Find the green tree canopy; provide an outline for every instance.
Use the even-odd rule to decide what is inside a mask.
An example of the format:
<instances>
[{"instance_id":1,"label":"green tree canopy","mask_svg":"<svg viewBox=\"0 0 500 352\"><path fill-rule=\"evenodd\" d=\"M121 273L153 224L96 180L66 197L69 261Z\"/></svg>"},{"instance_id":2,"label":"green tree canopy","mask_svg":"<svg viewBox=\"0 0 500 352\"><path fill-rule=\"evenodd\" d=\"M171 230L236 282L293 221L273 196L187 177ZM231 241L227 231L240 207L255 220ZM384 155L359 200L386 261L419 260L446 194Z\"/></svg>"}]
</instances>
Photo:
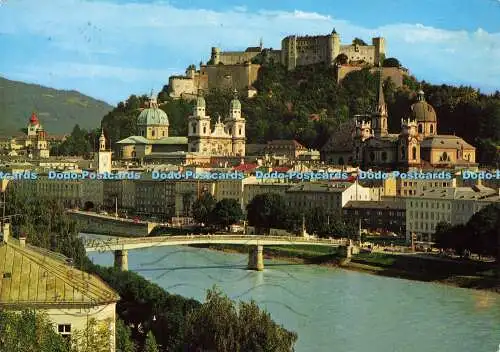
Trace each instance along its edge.
<instances>
[{"instance_id":1,"label":"green tree canopy","mask_svg":"<svg viewBox=\"0 0 500 352\"><path fill-rule=\"evenodd\" d=\"M395 67L400 68L401 66L401 65L400 61L396 58L390 57L392 58L388 58L384 59L383 63L383 67Z\"/></svg>"},{"instance_id":2,"label":"green tree canopy","mask_svg":"<svg viewBox=\"0 0 500 352\"><path fill-rule=\"evenodd\" d=\"M355 45L365 46L368 44L365 41L357 37L353 39L352 44Z\"/></svg>"},{"instance_id":3,"label":"green tree canopy","mask_svg":"<svg viewBox=\"0 0 500 352\"><path fill-rule=\"evenodd\" d=\"M282 196L275 193L268 193L255 196L247 206L247 217L250 226L254 226L261 229L265 229L267 231L271 228L283 228L287 218L287 206Z\"/></svg>"},{"instance_id":4,"label":"green tree canopy","mask_svg":"<svg viewBox=\"0 0 500 352\"><path fill-rule=\"evenodd\" d=\"M227 227L236 223L242 219L243 215L239 202L234 199L223 199L217 203L214 208L209 215L210 223L222 228L227 228Z\"/></svg>"},{"instance_id":5,"label":"green tree canopy","mask_svg":"<svg viewBox=\"0 0 500 352\"><path fill-rule=\"evenodd\" d=\"M294 345L297 339L297 334L286 330L272 321L269 314L258 307L255 302L246 303L241 302L238 309L236 304L215 287L207 292L206 302L198 309L188 314L184 339L186 343L184 351L207 351L230 352L263 351L289 352L294 350Z\"/></svg>"},{"instance_id":6,"label":"green tree canopy","mask_svg":"<svg viewBox=\"0 0 500 352\"><path fill-rule=\"evenodd\" d=\"M205 192L200 195L200 197L193 203L192 208L193 218L199 223L209 224L210 220L210 214L214 209L217 203L216 199L209 192Z\"/></svg>"},{"instance_id":7,"label":"green tree canopy","mask_svg":"<svg viewBox=\"0 0 500 352\"><path fill-rule=\"evenodd\" d=\"M143 350L145 352L158 352L159 350L156 340L152 331L149 331L146 338L145 344Z\"/></svg>"},{"instance_id":8,"label":"green tree canopy","mask_svg":"<svg viewBox=\"0 0 500 352\"><path fill-rule=\"evenodd\" d=\"M49 352L69 352L69 344L58 334L55 331L52 323L45 314L27 310L19 313L0 311L0 351L26 351Z\"/></svg>"}]
</instances>

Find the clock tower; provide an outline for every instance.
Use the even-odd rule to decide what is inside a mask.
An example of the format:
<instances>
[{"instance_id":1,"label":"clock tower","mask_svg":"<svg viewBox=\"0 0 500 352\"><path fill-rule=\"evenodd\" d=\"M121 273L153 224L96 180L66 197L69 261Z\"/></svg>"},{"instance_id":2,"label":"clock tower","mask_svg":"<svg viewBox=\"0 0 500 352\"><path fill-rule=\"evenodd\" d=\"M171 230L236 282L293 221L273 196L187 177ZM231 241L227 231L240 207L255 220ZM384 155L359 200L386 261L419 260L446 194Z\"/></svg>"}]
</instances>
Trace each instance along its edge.
<instances>
[{"instance_id":1,"label":"clock tower","mask_svg":"<svg viewBox=\"0 0 500 352\"><path fill-rule=\"evenodd\" d=\"M113 153L109 150L106 150L106 139L104 135L104 130L102 129L101 135L99 139L99 150L96 156L97 172L101 174L104 173L111 173L111 153Z\"/></svg>"}]
</instances>

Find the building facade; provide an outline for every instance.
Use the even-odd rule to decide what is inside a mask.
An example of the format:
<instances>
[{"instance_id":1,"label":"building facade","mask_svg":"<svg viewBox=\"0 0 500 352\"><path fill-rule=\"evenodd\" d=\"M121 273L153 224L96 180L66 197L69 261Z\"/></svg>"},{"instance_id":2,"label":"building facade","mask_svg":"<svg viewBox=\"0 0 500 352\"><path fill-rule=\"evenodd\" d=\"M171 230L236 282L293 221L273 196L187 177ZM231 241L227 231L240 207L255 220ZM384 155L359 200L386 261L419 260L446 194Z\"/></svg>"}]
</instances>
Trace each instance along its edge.
<instances>
[{"instance_id":1,"label":"building facade","mask_svg":"<svg viewBox=\"0 0 500 352\"><path fill-rule=\"evenodd\" d=\"M245 126L246 122L241 113L241 104L237 97L235 91L235 96L231 102L228 115L223 123L220 116L212 131L211 124L211 118L206 113L206 103L204 98L200 95L193 110L193 114L188 119L188 151L191 153L214 156L245 156L246 135L245 130Z\"/></svg>"},{"instance_id":2,"label":"building facade","mask_svg":"<svg viewBox=\"0 0 500 352\"><path fill-rule=\"evenodd\" d=\"M115 328L116 314L115 307L120 298L116 292L95 275L85 273L68 264L68 259L59 254L26 244L24 239L19 240L12 238L10 231L10 224L4 223L0 244L0 272L2 276L0 280L0 309L19 311L30 309L45 311L50 319L54 324L55 331L68 339L78 331L85 331L91 318L95 319L97 323L110 331L109 351L115 351Z\"/></svg>"},{"instance_id":3,"label":"building facade","mask_svg":"<svg viewBox=\"0 0 500 352\"><path fill-rule=\"evenodd\" d=\"M407 241L410 241L412 234L415 234L418 241L433 241L433 236L435 232L437 224L441 222L446 222L452 225L465 224L470 218L474 214L484 207L492 203L500 201L499 192L496 190L482 186L467 187L432 188L421 193L414 197L406 198L406 206L407 212L406 227L407 231L406 235Z\"/></svg>"}]
</instances>

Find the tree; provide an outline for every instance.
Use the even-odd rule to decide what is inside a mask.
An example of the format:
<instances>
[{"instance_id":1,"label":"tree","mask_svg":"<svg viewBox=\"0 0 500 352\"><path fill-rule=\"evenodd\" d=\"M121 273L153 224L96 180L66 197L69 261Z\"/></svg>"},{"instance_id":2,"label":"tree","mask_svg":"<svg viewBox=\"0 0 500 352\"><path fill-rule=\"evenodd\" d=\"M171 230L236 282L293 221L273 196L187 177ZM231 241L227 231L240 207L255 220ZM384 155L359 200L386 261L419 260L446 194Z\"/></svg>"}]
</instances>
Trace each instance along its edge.
<instances>
[{"instance_id":1,"label":"tree","mask_svg":"<svg viewBox=\"0 0 500 352\"><path fill-rule=\"evenodd\" d=\"M294 350L294 345L297 340L298 336L295 332L291 332L276 324L272 319L269 313L259 308L255 301L247 302L240 302L238 311L239 319L239 338L241 351L275 351L288 352Z\"/></svg>"},{"instance_id":2,"label":"tree","mask_svg":"<svg viewBox=\"0 0 500 352\"><path fill-rule=\"evenodd\" d=\"M448 249L453 248L454 245L453 240L453 235L452 231L453 227L450 223L442 221L444 222L440 222L436 225L434 237L435 237L435 245L437 248Z\"/></svg>"},{"instance_id":3,"label":"tree","mask_svg":"<svg viewBox=\"0 0 500 352\"><path fill-rule=\"evenodd\" d=\"M228 226L236 223L242 219L243 214L239 203L234 199L223 199L217 203L214 208L209 215L209 219L210 223L218 226L223 228L227 228Z\"/></svg>"},{"instance_id":4,"label":"tree","mask_svg":"<svg viewBox=\"0 0 500 352\"><path fill-rule=\"evenodd\" d=\"M235 352L258 351L289 352L294 350L294 345L297 339L297 333L288 331L274 322L268 312L261 310L254 301L248 302L239 302L239 309L237 309L236 303L220 292L218 288L214 287L207 292L206 302L198 309L189 314L187 318L188 322L184 338L186 351L201 351Z\"/></svg>"},{"instance_id":5,"label":"tree","mask_svg":"<svg viewBox=\"0 0 500 352\"><path fill-rule=\"evenodd\" d=\"M386 67L395 67L400 68L401 66L401 64L397 58L386 58L385 60L384 58L383 65L381 66Z\"/></svg>"},{"instance_id":6,"label":"tree","mask_svg":"<svg viewBox=\"0 0 500 352\"><path fill-rule=\"evenodd\" d=\"M187 323L184 338L186 351L197 351L201 350L206 351L231 352L235 352L239 351L238 330L238 316L236 308L231 300L227 296L223 296L219 291L214 288L207 292L206 301L202 306L189 314L186 319Z\"/></svg>"},{"instance_id":7,"label":"tree","mask_svg":"<svg viewBox=\"0 0 500 352\"><path fill-rule=\"evenodd\" d=\"M279 194L273 193L268 193L255 196L247 206L247 218L249 222L249 225L269 231L270 228L283 228L286 218L286 209L287 207L283 199Z\"/></svg>"},{"instance_id":8,"label":"tree","mask_svg":"<svg viewBox=\"0 0 500 352\"><path fill-rule=\"evenodd\" d=\"M135 346L131 338L131 331L129 327L125 325L122 319L117 319L116 324L116 332L115 336L116 352L135 352Z\"/></svg>"},{"instance_id":9,"label":"tree","mask_svg":"<svg viewBox=\"0 0 500 352\"><path fill-rule=\"evenodd\" d=\"M44 313L39 313L30 310L26 310L19 313L0 311L0 351L28 351L51 352L69 352L69 344L58 334L55 331L52 324Z\"/></svg>"},{"instance_id":10,"label":"tree","mask_svg":"<svg viewBox=\"0 0 500 352\"><path fill-rule=\"evenodd\" d=\"M193 204L192 208L193 218L199 223L209 224L210 219L210 214L214 209L217 202L213 196L208 192L204 192Z\"/></svg>"},{"instance_id":11,"label":"tree","mask_svg":"<svg viewBox=\"0 0 500 352\"><path fill-rule=\"evenodd\" d=\"M109 319L105 321L97 321L94 317L88 320L85 329L73 332L71 337L72 341L72 347L71 352L85 352L89 351L102 352L107 352L110 350L111 336L110 326L111 322Z\"/></svg>"},{"instance_id":12,"label":"tree","mask_svg":"<svg viewBox=\"0 0 500 352\"><path fill-rule=\"evenodd\" d=\"M147 335L145 344L143 350L145 352L157 352L159 351L158 346L156 342L155 338L152 332L150 330Z\"/></svg>"},{"instance_id":13,"label":"tree","mask_svg":"<svg viewBox=\"0 0 500 352\"><path fill-rule=\"evenodd\" d=\"M354 45L365 46L368 44L365 41L357 37L353 39L352 44Z\"/></svg>"},{"instance_id":14,"label":"tree","mask_svg":"<svg viewBox=\"0 0 500 352\"><path fill-rule=\"evenodd\" d=\"M341 53L336 57L335 62L341 65L345 65L348 64L349 60L347 55L343 53Z\"/></svg>"}]
</instances>

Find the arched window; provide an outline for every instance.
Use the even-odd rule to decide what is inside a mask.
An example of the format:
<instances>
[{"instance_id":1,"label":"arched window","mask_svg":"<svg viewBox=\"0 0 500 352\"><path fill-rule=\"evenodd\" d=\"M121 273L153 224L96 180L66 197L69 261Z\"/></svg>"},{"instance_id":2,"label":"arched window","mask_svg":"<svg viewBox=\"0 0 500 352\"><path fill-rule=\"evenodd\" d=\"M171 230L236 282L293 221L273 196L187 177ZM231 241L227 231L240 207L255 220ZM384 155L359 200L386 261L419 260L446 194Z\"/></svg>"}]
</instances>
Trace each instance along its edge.
<instances>
[{"instance_id":1,"label":"arched window","mask_svg":"<svg viewBox=\"0 0 500 352\"><path fill-rule=\"evenodd\" d=\"M162 137L166 136L165 135L165 131L162 131Z\"/></svg>"},{"instance_id":2,"label":"arched window","mask_svg":"<svg viewBox=\"0 0 500 352\"><path fill-rule=\"evenodd\" d=\"M442 161L448 161L449 159L449 157L447 153L445 152L443 152L442 157Z\"/></svg>"},{"instance_id":3,"label":"arched window","mask_svg":"<svg viewBox=\"0 0 500 352\"><path fill-rule=\"evenodd\" d=\"M414 146L412 149L412 159L415 160L417 159L417 148Z\"/></svg>"},{"instance_id":4,"label":"arched window","mask_svg":"<svg viewBox=\"0 0 500 352\"><path fill-rule=\"evenodd\" d=\"M156 136L155 135L155 130L153 129L151 133L152 137Z\"/></svg>"},{"instance_id":5,"label":"arched window","mask_svg":"<svg viewBox=\"0 0 500 352\"><path fill-rule=\"evenodd\" d=\"M193 123L192 126L192 133L195 134L196 132L196 123Z\"/></svg>"},{"instance_id":6,"label":"arched window","mask_svg":"<svg viewBox=\"0 0 500 352\"><path fill-rule=\"evenodd\" d=\"M418 133L422 133L422 126L420 123L418 126Z\"/></svg>"},{"instance_id":7,"label":"arched window","mask_svg":"<svg viewBox=\"0 0 500 352\"><path fill-rule=\"evenodd\" d=\"M204 126L203 128L203 132L205 135L206 131L206 126Z\"/></svg>"},{"instance_id":8,"label":"arched window","mask_svg":"<svg viewBox=\"0 0 500 352\"><path fill-rule=\"evenodd\" d=\"M430 133L433 134L434 132L434 128L432 124L430 126Z\"/></svg>"},{"instance_id":9,"label":"arched window","mask_svg":"<svg viewBox=\"0 0 500 352\"><path fill-rule=\"evenodd\" d=\"M231 126L228 130L228 133L231 134L232 134L232 130Z\"/></svg>"},{"instance_id":10,"label":"arched window","mask_svg":"<svg viewBox=\"0 0 500 352\"><path fill-rule=\"evenodd\" d=\"M242 135L242 130L240 126L239 131L239 135Z\"/></svg>"}]
</instances>

